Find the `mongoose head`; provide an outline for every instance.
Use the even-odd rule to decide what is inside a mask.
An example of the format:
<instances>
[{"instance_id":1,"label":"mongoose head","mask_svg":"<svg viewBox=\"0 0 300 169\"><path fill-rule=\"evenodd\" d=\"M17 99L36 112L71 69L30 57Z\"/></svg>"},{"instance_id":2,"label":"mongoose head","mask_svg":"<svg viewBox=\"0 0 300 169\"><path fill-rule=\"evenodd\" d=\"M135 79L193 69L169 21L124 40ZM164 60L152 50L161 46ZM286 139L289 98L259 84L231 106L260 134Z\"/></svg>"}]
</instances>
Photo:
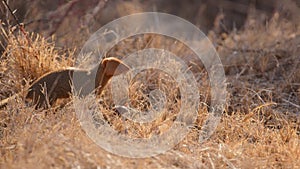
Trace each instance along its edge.
<instances>
[{"instance_id":1,"label":"mongoose head","mask_svg":"<svg viewBox=\"0 0 300 169\"><path fill-rule=\"evenodd\" d=\"M110 58L103 59L101 62L96 74L95 85L96 90L96 94L98 94L100 95L106 85L111 78L115 75L119 75L123 73L125 73L131 69L124 63L120 60L116 58L112 57L108 57Z\"/></svg>"}]
</instances>

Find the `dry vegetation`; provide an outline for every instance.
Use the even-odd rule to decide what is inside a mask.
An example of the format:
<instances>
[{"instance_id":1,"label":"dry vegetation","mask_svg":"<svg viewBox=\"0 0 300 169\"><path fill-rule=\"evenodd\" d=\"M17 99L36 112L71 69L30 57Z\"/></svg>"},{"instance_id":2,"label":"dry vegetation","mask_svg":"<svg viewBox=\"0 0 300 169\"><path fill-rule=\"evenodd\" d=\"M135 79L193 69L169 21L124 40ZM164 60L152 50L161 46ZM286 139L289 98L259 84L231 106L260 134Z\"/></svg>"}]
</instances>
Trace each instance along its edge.
<instances>
[{"instance_id":1,"label":"dry vegetation","mask_svg":"<svg viewBox=\"0 0 300 169\"><path fill-rule=\"evenodd\" d=\"M181 142L172 149L163 154L149 158L139 159L134 159L117 156L102 149L89 138L81 127L75 113L72 101L67 99L61 100L50 109L41 109L37 110L30 106L26 106L24 102L24 93L17 97L0 110L0 168L300 168L300 33L299 16L292 12L287 17L284 10L279 12L272 13L271 17L267 22L259 20L255 12L249 11L244 28L221 34L217 18L213 29L208 33L209 37L215 45L223 63L228 83L228 102L217 129L207 142L199 144L199 131L207 114L209 102L209 92L210 88L205 70L201 64L196 61L196 66L192 64L192 71L202 85L199 86L200 98L205 104L199 106L199 117L189 133ZM16 27L11 26L6 23L1 28L2 42L5 48L0 59L0 99L6 98L13 94L24 90L34 80L47 72L62 69L73 64L74 50L61 49L55 46L64 42L71 44L83 40L79 37L69 40L69 33L59 39L46 38L36 33L29 33L25 34ZM137 124L131 121L124 121L114 108L111 100L110 85L101 96L99 108L103 111L104 117L114 129L137 138L145 138L161 134L169 128L173 121L180 106L180 94L173 79L163 73L149 70L131 80L130 93L131 104L137 109L146 110L151 107L146 97L151 90L151 87L155 86L168 93L167 107L158 119L150 124ZM189 63L194 57L183 44L168 38L151 34L129 38L118 44L107 53L108 56L121 56L141 49L154 47L161 48L169 47L169 50L185 59ZM129 1L118 10L125 8L131 10ZM162 81L155 78L164 76L166 80ZM288 10L293 11L294 6L286 6ZM66 22L61 24L68 24L70 18L66 15ZM81 26L77 31L87 33ZM106 8L99 3L103 10ZM63 26L55 30L63 29Z\"/></svg>"}]
</instances>

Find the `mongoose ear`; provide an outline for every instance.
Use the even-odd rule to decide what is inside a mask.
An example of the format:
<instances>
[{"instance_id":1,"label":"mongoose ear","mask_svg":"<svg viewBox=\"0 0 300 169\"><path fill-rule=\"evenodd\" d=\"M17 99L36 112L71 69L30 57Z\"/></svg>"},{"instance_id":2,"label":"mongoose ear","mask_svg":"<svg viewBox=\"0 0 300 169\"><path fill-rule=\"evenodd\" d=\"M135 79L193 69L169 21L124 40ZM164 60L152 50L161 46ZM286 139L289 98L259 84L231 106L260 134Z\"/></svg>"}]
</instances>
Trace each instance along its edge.
<instances>
[{"instance_id":1,"label":"mongoose ear","mask_svg":"<svg viewBox=\"0 0 300 169\"><path fill-rule=\"evenodd\" d=\"M124 63L120 60L116 58L112 57L108 57L110 58L105 58L101 63L104 69L103 68L104 72L103 73L107 76L119 75L128 71L129 71L130 68Z\"/></svg>"}]
</instances>

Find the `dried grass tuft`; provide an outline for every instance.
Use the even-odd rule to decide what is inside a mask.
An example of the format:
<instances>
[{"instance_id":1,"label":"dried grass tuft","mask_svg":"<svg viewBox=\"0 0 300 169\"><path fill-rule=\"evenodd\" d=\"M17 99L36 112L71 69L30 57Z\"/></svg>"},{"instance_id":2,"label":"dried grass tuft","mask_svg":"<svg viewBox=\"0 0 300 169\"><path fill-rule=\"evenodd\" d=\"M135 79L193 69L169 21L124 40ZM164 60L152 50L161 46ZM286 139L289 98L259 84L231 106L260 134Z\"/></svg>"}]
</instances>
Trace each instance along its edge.
<instances>
[{"instance_id":1,"label":"dried grass tuft","mask_svg":"<svg viewBox=\"0 0 300 169\"><path fill-rule=\"evenodd\" d=\"M0 83L1 87L0 93L2 98L9 93L11 94L22 90L24 87L43 75L48 72L56 70L61 70L72 65L73 63L73 55L74 51L65 52L61 52L56 48L54 42L53 44L54 37L48 40L38 34L34 33L25 33L14 31L18 33L13 33L12 30L5 30L2 26L2 37L4 37L7 44L5 50L2 54L1 59L1 79Z\"/></svg>"}]
</instances>

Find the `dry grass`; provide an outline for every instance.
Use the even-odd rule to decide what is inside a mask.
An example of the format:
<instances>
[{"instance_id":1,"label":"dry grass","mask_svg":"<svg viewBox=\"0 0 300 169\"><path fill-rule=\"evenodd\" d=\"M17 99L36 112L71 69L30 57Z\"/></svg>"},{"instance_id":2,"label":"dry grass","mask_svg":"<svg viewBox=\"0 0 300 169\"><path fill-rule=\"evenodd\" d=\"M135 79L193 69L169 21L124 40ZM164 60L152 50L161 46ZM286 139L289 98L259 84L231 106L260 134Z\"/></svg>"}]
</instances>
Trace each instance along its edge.
<instances>
[{"instance_id":1,"label":"dry grass","mask_svg":"<svg viewBox=\"0 0 300 169\"><path fill-rule=\"evenodd\" d=\"M275 13L273 17L266 26L262 23L257 22L253 20L248 23L249 27L244 31L236 33L231 33L224 41L220 42L219 51L221 54L227 76L232 85L231 92L236 97L232 97L234 103L242 103L243 106L238 106L234 105L231 109L235 110L242 107L241 111L246 112L255 108L263 104L276 102L276 105L272 104L270 106L276 110L283 112L290 112L299 113L299 84L300 80L299 73L300 69L299 46L300 41L299 30L299 26L279 17L279 13Z\"/></svg>"},{"instance_id":2,"label":"dry grass","mask_svg":"<svg viewBox=\"0 0 300 169\"><path fill-rule=\"evenodd\" d=\"M133 159L121 157L107 152L100 148L87 137L80 125L73 108L72 101L61 107L56 107L45 110L36 110L32 107L25 106L22 98L18 97L4 108L0 110L0 168L136 168L296 168L300 168L300 135L299 131L300 77L299 57L300 53L299 42L300 37L299 26L281 18L276 14L268 25L257 23L249 19L249 29L243 30L215 38L211 36L214 43L218 43L218 51L225 66L226 74L228 78L230 98L226 109L216 130L210 139L201 145L198 141L199 131L207 114L207 103L209 106L209 87L206 74L199 62L192 70L198 78L205 85L199 86L199 91L203 96L201 100L205 105L199 106L199 116L195 125L186 137L171 150L163 154L149 158L141 159ZM30 81L37 78L48 71L60 69L72 65L72 54L65 54L55 49L54 44L37 35L28 35L29 40L21 34L15 36L7 34L7 47L1 58L1 99L21 90L25 87L24 81ZM101 108L107 121L117 130L123 132L127 129L127 134L133 137L149 137L153 134L159 134L165 131L172 123L180 102L174 81L167 77L165 81L159 81L152 78L137 77L132 82L130 96L132 105L138 109L145 110L149 109L149 103L145 97L150 90L148 85L153 84L169 93L168 102L169 109L153 123L148 125L142 125L123 120L113 108L110 92L106 90L102 96ZM176 43L172 40L151 35L130 38L116 46L107 54L121 56L126 53L149 47L157 46L162 48ZM178 55L188 54L185 47L179 43L169 50ZM147 77L158 77L164 74L150 71L143 74ZM192 58L183 57L188 61Z\"/></svg>"},{"instance_id":3,"label":"dry grass","mask_svg":"<svg viewBox=\"0 0 300 169\"><path fill-rule=\"evenodd\" d=\"M54 47L53 38L48 40L35 33L20 32L15 35L11 32L15 29L14 27L6 29L3 27L1 27L1 34L4 39L4 44L7 44L6 49L3 53L1 57L1 66L0 70L1 82L1 87L0 91L1 95L1 98L5 97L13 92L21 91L24 87L44 74L48 72L56 70L60 70L66 67L73 65L73 51L68 52L60 51Z\"/></svg>"}]
</instances>

